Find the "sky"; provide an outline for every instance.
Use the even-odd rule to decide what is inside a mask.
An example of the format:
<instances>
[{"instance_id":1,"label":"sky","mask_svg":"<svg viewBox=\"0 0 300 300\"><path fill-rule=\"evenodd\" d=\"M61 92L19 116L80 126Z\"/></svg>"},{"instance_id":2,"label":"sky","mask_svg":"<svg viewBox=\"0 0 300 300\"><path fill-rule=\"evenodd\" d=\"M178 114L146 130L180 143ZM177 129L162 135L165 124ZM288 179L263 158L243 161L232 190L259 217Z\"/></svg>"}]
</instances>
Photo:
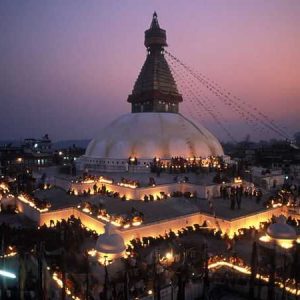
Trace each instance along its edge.
<instances>
[{"instance_id":1,"label":"sky","mask_svg":"<svg viewBox=\"0 0 300 300\"><path fill-rule=\"evenodd\" d=\"M277 1L245 0L210 1L206 0L192 1L155 0L149 1L139 0L123 1L31 0L21 1L1 0L0 8L0 140L43 136L46 132L53 140L72 139L88 139L96 136L101 129L123 113L130 112L130 105L126 102L145 59L144 31L150 27L153 11L157 12L160 26L167 30L168 50L194 69L205 74L269 116L292 133L300 129L300 0ZM241 139L248 134L255 139L255 133L239 116L221 111L237 139ZM222 140L227 140L226 136L212 119L205 115L196 121L204 124ZM182 103L182 111L188 113L188 100ZM266 132L264 138L277 138L274 134Z\"/></svg>"}]
</instances>

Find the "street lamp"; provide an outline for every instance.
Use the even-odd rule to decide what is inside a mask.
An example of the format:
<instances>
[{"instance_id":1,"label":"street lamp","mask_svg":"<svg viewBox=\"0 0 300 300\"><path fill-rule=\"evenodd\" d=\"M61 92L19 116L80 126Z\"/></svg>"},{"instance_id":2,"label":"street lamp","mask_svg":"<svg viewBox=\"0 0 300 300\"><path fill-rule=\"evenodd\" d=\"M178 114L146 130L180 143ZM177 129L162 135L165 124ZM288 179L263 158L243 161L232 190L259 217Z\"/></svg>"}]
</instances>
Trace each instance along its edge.
<instances>
[{"instance_id":1,"label":"street lamp","mask_svg":"<svg viewBox=\"0 0 300 300\"><path fill-rule=\"evenodd\" d=\"M0 270L0 276L2 276L6 278L9 278L16 279L16 275L15 274L4 270Z\"/></svg>"}]
</instances>

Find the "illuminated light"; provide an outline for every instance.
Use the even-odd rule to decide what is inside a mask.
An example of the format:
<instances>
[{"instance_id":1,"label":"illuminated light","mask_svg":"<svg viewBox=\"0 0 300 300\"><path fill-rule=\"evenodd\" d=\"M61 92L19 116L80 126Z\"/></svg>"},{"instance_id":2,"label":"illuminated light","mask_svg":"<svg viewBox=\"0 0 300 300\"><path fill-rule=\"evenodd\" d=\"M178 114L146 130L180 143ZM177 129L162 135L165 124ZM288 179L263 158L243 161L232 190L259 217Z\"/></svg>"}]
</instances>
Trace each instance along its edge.
<instances>
[{"instance_id":1,"label":"illuminated light","mask_svg":"<svg viewBox=\"0 0 300 300\"><path fill-rule=\"evenodd\" d=\"M9 188L7 184L3 182L1 183L0 184L0 189L1 189L5 192L9 192Z\"/></svg>"},{"instance_id":2,"label":"illuminated light","mask_svg":"<svg viewBox=\"0 0 300 300\"><path fill-rule=\"evenodd\" d=\"M129 161L133 163L137 161L137 158L135 157L129 157Z\"/></svg>"},{"instance_id":3,"label":"illuminated light","mask_svg":"<svg viewBox=\"0 0 300 300\"><path fill-rule=\"evenodd\" d=\"M4 270L0 270L0 275L4 277L15 279L16 277L16 275L15 274Z\"/></svg>"},{"instance_id":4,"label":"illuminated light","mask_svg":"<svg viewBox=\"0 0 300 300\"><path fill-rule=\"evenodd\" d=\"M235 270L246 275L251 275L251 267L246 265L240 265L232 263L224 259L219 261L211 263L208 264L208 270L221 267L227 267ZM279 281L275 281L275 284L282 289L284 289L288 292L295 295L300 295L300 290L292 287L286 286L285 286ZM269 277L261 274L256 274L257 279L265 282L269 282Z\"/></svg>"},{"instance_id":5,"label":"illuminated light","mask_svg":"<svg viewBox=\"0 0 300 300\"><path fill-rule=\"evenodd\" d=\"M268 243L273 241L281 247L281 248L288 249L292 248L294 246L293 242L294 242L293 240L281 239L274 239L267 235L266 235L259 238L260 241Z\"/></svg>"},{"instance_id":6,"label":"illuminated light","mask_svg":"<svg viewBox=\"0 0 300 300\"><path fill-rule=\"evenodd\" d=\"M166 253L166 258L169 260L173 259L173 254L171 252L167 252L169 253Z\"/></svg>"},{"instance_id":7,"label":"illuminated light","mask_svg":"<svg viewBox=\"0 0 300 300\"><path fill-rule=\"evenodd\" d=\"M94 249L93 249L89 251L88 250L88 254L93 257L95 257L97 253L98 252Z\"/></svg>"},{"instance_id":8,"label":"illuminated light","mask_svg":"<svg viewBox=\"0 0 300 300\"><path fill-rule=\"evenodd\" d=\"M239 177L235 178L234 177L234 182L235 184L239 184L243 182L241 178Z\"/></svg>"},{"instance_id":9,"label":"illuminated light","mask_svg":"<svg viewBox=\"0 0 300 300\"><path fill-rule=\"evenodd\" d=\"M78 191L76 190L74 190L74 195L77 196L78 195Z\"/></svg>"},{"instance_id":10,"label":"illuminated light","mask_svg":"<svg viewBox=\"0 0 300 300\"><path fill-rule=\"evenodd\" d=\"M34 202L34 200L29 198L30 197L23 195L25 194L20 194L18 197L18 199L22 202L27 204L31 207L32 207L37 210L41 213L49 211L49 209L47 207L42 209L37 207ZM51 205L48 206L51 207Z\"/></svg>"},{"instance_id":11,"label":"illuminated light","mask_svg":"<svg viewBox=\"0 0 300 300\"><path fill-rule=\"evenodd\" d=\"M130 224L128 223L122 226L124 227L122 228L126 229L130 228Z\"/></svg>"},{"instance_id":12,"label":"illuminated light","mask_svg":"<svg viewBox=\"0 0 300 300\"><path fill-rule=\"evenodd\" d=\"M0 256L0 258L7 258L16 256L18 253L15 251L9 253L7 254L2 255L4 256Z\"/></svg>"},{"instance_id":13,"label":"illuminated light","mask_svg":"<svg viewBox=\"0 0 300 300\"><path fill-rule=\"evenodd\" d=\"M86 184L90 184L95 182L95 180L89 179L83 181L80 183Z\"/></svg>"},{"instance_id":14,"label":"illuminated light","mask_svg":"<svg viewBox=\"0 0 300 300\"><path fill-rule=\"evenodd\" d=\"M81 210L86 213L90 213L91 212L89 208L86 207Z\"/></svg>"},{"instance_id":15,"label":"illuminated light","mask_svg":"<svg viewBox=\"0 0 300 300\"><path fill-rule=\"evenodd\" d=\"M58 154L61 156L63 155L63 152L61 151L60 150Z\"/></svg>"},{"instance_id":16,"label":"illuminated light","mask_svg":"<svg viewBox=\"0 0 300 300\"><path fill-rule=\"evenodd\" d=\"M267 235L263 236L262 235L259 239L260 241L265 242L270 242L271 240L271 238Z\"/></svg>"},{"instance_id":17,"label":"illuminated light","mask_svg":"<svg viewBox=\"0 0 300 300\"><path fill-rule=\"evenodd\" d=\"M20 157L18 159L17 157L17 162L20 163L24 160Z\"/></svg>"},{"instance_id":18,"label":"illuminated light","mask_svg":"<svg viewBox=\"0 0 300 300\"><path fill-rule=\"evenodd\" d=\"M219 262L212 263L208 265L208 269L211 269L225 266L233 269L241 273L249 275L251 274L250 267L244 267L237 265L224 261L217 261Z\"/></svg>"},{"instance_id":19,"label":"illuminated light","mask_svg":"<svg viewBox=\"0 0 300 300\"><path fill-rule=\"evenodd\" d=\"M113 182L113 180L105 178L101 176L98 181L101 183L103 183L112 184Z\"/></svg>"},{"instance_id":20,"label":"illuminated light","mask_svg":"<svg viewBox=\"0 0 300 300\"><path fill-rule=\"evenodd\" d=\"M300 237L298 237L296 241L296 243L300 244Z\"/></svg>"},{"instance_id":21,"label":"illuminated light","mask_svg":"<svg viewBox=\"0 0 300 300\"><path fill-rule=\"evenodd\" d=\"M152 290L148 290L148 295L152 295L153 293L153 291Z\"/></svg>"},{"instance_id":22,"label":"illuminated light","mask_svg":"<svg viewBox=\"0 0 300 300\"><path fill-rule=\"evenodd\" d=\"M63 283L61 279L59 278L57 273L55 271L52 276L52 278L61 289L63 288ZM69 290L67 286L65 289L67 295L71 296L72 298L76 300L80 300L80 298L73 295L70 294L72 294L70 290Z\"/></svg>"},{"instance_id":23,"label":"illuminated light","mask_svg":"<svg viewBox=\"0 0 300 300\"><path fill-rule=\"evenodd\" d=\"M115 226L120 227L121 225L119 222L115 221L113 221L109 222Z\"/></svg>"},{"instance_id":24,"label":"illuminated light","mask_svg":"<svg viewBox=\"0 0 300 300\"><path fill-rule=\"evenodd\" d=\"M133 224L131 225L135 226L139 226L143 223L140 221L136 221L131 223Z\"/></svg>"},{"instance_id":25,"label":"illuminated light","mask_svg":"<svg viewBox=\"0 0 300 300\"><path fill-rule=\"evenodd\" d=\"M283 248L285 249L289 249L293 247L293 241L291 240L277 240L278 245Z\"/></svg>"},{"instance_id":26,"label":"illuminated light","mask_svg":"<svg viewBox=\"0 0 300 300\"><path fill-rule=\"evenodd\" d=\"M126 187L134 189L138 187L136 183L118 183L119 187L120 186Z\"/></svg>"}]
</instances>

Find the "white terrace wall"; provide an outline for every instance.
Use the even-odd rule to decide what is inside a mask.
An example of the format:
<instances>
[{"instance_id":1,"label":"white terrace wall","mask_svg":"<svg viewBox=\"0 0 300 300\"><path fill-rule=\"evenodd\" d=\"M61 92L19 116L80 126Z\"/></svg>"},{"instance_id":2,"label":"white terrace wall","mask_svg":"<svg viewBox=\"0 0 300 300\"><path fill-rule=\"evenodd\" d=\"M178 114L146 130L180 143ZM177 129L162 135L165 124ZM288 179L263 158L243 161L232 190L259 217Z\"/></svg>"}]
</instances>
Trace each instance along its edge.
<instances>
[{"instance_id":1,"label":"white terrace wall","mask_svg":"<svg viewBox=\"0 0 300 300\"><path fill-rule=\"evenodd\" d=\"M55 224L57 221L66 220L75 213L75 209L73 207L69 207L69 208L55 210L51 210L40 215L39 224L41 226L45 224L48 226L50 226L50 221L54 221Z\"/></svg>"},{"instance_id":2,"label":"white terrace wall","mask_svg":"<svg viewBox=\"0 0 300 300\"><path fill-rule=\"evenodd\" d=\"M179 191L184 192L190 192L192 193L197 192L198 197L203 198L207 198L207 193L208 189L213 197L220 197L220 185L201 185L186 183L174 183L170 184L158 185L154 187L148 187L132 188L120 186L116 184L107 184L98 183L97 186L99 189L103 185L105 185L108 191L117 192L122 196L125 195L127 199L142 200L146 194L147 195L160 196L160 192L164 192L166 194ZM93 187L95 183L73 183L69 185L61 179L57 182L59 186L66 190L70 188L73 190L77 190L79 194L84 192L84 190L88 190L93 191Z\"/></svg>"},{"instance_id":3,"label":"white terrace wall","mask_svg":"<svg viewBox=\"0 0 300 300\"><path fill-rule=\"evenodd\" d=\"M171 219L160 221L155 223L147 224L137 227L133 227L126 230L120 230L119 232L123 237L126 244L128 244L132 239L136 238L140 238L149 236L156 237L160 235L163 235L171 230L175 232L189 226L196 224L202 225L205 220L208 226L216 229L228 234L231 238L240 228L248 228L252 227L259 228L260 223L269 221L273 216L278 216L282 214L286 215L286 210L282 208L278 207L270 210L230 220L220 219L222 218L216 218L210 215L196 213L184 216L179 217L175 219Z\"/></svg>"},{"instance_id":4,"label":"white terrace wall","mask_svg":"<svg viewBox=\"0 0 300 300\"><path fill-rule=\"evenodd\" d=\"M247 215L240 218L236 218L229 221L231 222L230 234L232 234L241 228L248 228L252 227L259 228L260 223L268 221L274 216L276 217L282 214L286 216L287 216L287 212L286 207L278 207L276 208L268 209L268 210L261 212L257 214L253 213L251 215Z\"/></svg>"},{"instance_id":5,"label":"white terrace wall","mask_svg":"<svg viewBox=\"0 0 300 300\"><path fill-rule=\"evenodd\" d=\"M160 221L153 223L147 224L137 227L132 227L126 230L118 230L123 237L126 244L128 244L132 239L146 237L150 236L155 237L160 235L164 235L171 230L175 232L184 228L188 226L192 226L201 222L201 217L199 213L195 213L189 215L178 217L175 219L171 219Z\"/></svg>"},{"instance_id":6,"label":"white terrace wall","mask_svg":"<svg viewBox=\"0 0 300 300\"><path fill-rule=\"evenodd\" d=\"M219 218L201 213L196 213L156 222L142 225L137 227L132 227L125 230L116 229L123 237L126 244L131 240L135 238L140 238L149 236L156 237L160 235L163 235L171 230L175 232L188 226L192 226L195 224L202 224L205 220L208 226L216 229L228 234L231 238L240 228L245 228L254 227L258 228L261 222L265 222L269 220L274 216L278 216L281 214L287 216L288 212L287 208L278 207L257 213L252 214L230 220ZM99 234L104 232L105 223L75 208L68 208L46 212L41 214L35 209L17 199L17 204L20 211L40 225L45 224L49 226L52 219L54 222L68 219L72 215L81 219L82 223L88 228L95 231Z\"/></svg>"},{"instance_id":7,"label":"white terrace wall","mask_svg":"<svg viewBox=\"0 0 300 300\"><path fill-rule=\"evenodd\" d=\"M228 234L229 237L233 237L234 233L238 232L239 229L244 228L248 228L252 227L259 228L260 223L269 221L273 216L278 216L282 214L286 216L288 211L282 207L276 207L278 208L267 209L269 210L254 213L250 214L237 218L231 219L232 220L227 220L220 218L216 218L210 215L205 214L201 212L201 225L205 220L209 227L212 227L222 231L224 233Z\"/></svg>"},{"instance_id":8,"label":"white terrace wall","mask_svg":"<svg viewBox=\"0 0 300 300\"><path fill-rule=\"evenodd\" d=\"M34 221L38 223L39 224L40 217L40 213L36 208L32 207L29 205L23 202L17 198L16 199L16 206L19 212L24 214L25 216Z\"/></svg>"},{"instance_id":9,"label":"white terrace wall","mask_svg":"<svg viewBox=\"0 0 300 300\"><path fill-rule=\"evenodd\" d=\"M99 234L100 234L104 233L104 229L105 223L77 209L74 210L75 214L74 213L75 217L80 218L80 219L83 224L83 225L92 230L94 230Z\"/></svg>"},{"instance_id":10,"label":"white terrace wall","mask_svg":"<svg viewBox=\"0 0 300 300\"><path fill-rule=\"evenodd\" d=\"M55 210L43 213L42 213L38 222L40 226L44 224L45 224L50 227L50 223L51 219L55 223L64 219L66 220L72 215L77 218L80 218L82 224L91 230L95 230L98 234L102 234L104 231L104 227L105 223L75 208L64 208L66 209Z\"/></svg>"}]
</instances>

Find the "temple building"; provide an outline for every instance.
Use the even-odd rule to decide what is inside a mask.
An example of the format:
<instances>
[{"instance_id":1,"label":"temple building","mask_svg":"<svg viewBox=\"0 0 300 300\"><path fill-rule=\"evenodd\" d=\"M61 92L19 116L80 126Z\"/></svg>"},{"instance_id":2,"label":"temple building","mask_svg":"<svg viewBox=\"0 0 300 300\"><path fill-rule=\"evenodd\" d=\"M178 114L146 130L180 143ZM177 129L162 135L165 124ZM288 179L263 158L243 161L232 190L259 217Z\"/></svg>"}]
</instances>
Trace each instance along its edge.
<instances>
[{"instance_id":1,"label":"temple building","mask_svg":"<svg viewBox=\"0 0 300 300\"><path fill-rule=\"evenodd\" d=\"M77 161L77 165L80 170L86 170L90 172L117 171L126 171L130 168L134 171L146 171L153 159L169 160L173 157L182 157L186 158L195 157L223 156L223 149L216 137L203 126L195 124L180 113L179 105L184 100L179 92L169 66L164 56L164 49L167 45L166 31L159 27L157 14L154 13L150 28L145 31L145 40L144 44L147 50L146 60L136 81L133 89L127 100L131 105L131 113L124 114L115 120L100 132L98 136L89 143L85 154Z\"/></svg>"}]
</instances>

